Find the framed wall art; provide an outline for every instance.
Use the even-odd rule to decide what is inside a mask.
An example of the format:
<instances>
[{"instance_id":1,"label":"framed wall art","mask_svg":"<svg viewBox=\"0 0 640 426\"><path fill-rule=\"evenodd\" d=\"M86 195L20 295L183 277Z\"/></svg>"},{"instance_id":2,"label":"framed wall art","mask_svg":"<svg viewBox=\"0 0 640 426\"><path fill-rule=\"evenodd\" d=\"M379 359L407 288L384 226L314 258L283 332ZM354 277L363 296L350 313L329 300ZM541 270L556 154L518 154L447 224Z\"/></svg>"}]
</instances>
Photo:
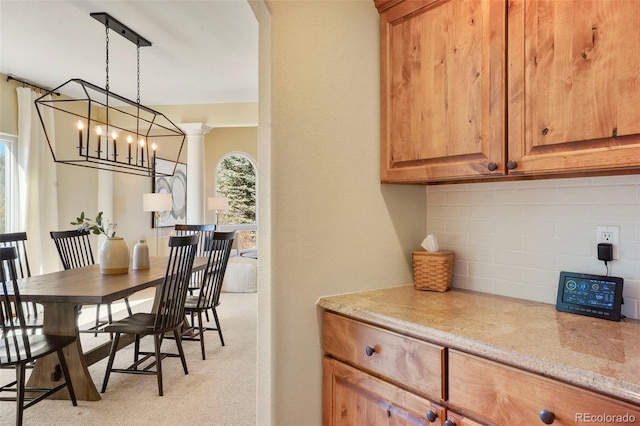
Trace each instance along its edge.
<instances>
[{"instance_id":1,"label":"framed wall art","mask_svg":"<svg viewBox=\"0 0 640 426\"><path fill-rule=\"evenodd\" d=\"M176 224L182 224L186 223L187 189L187 165L178 161L175 172L172 176L154 176L152 183L154 193L168 193L172 194L172 211L162 212L158 221L158 227L172 227ZM155 167L156 173L165 174L170 174L173 170L175 162L159 158L157 158ZM152 212L152 226L155 226Z\"/></svg>"}]
</instances>

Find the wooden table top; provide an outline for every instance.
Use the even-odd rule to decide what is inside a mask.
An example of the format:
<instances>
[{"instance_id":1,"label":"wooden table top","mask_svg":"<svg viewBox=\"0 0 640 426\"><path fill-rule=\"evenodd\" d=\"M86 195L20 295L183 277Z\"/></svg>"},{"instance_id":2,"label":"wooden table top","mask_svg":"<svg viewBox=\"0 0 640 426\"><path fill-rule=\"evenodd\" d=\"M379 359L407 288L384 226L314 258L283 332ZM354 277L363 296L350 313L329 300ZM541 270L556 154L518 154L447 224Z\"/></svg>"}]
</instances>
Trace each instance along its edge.
<instances>
[{"instance_id":1,"label":"wooden table top","mask_svg":"<svg viewBox=\"0 0 640 426\"><path fill-rule=\"evenodd\" d=\"M60 271L18 280L22 302L57 303L92 304L101 304L117 300L141 290L162 284L166 271L168 257L150 257L150 268L145 270L134 270L130 268L128 274L117 274L111 275L101 274L99 265ZM196 257L193 267L194 271L204 269L208 260L204 257Z\"/></svg>"}]
</instances>

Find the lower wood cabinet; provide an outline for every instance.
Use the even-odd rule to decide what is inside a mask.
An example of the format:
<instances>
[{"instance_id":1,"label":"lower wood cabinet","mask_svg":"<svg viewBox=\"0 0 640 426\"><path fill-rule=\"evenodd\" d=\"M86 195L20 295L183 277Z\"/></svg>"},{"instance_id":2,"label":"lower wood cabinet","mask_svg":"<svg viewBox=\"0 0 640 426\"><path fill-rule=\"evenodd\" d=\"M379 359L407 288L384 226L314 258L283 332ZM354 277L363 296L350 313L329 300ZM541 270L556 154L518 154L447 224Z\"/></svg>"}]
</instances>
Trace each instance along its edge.
<instances>
[{"instance_id":1,"label":"lower wood cabinet","mask_svg":"<svg viewBox=\"0 0 640 426\"><path fill-rule=\"evenodd\" d=\"M432 425L455 426L506 425L531 426L549 424L564 426L588 423L593 425L636 424L640 423L640 406L629 403L467 353L461 350L441 346L329 312L323 312L322 344L324 353L323 364L323 422L325 426L340 425Z\"/></svg>"},{"instance_id":2,"label":"lower wood cabinet","mask_svg":"<svg viewBox=\"0 0 640 426\"><path fill-rule=\"evenodd\" d=\"M430 401L356 369L334 359L325 357L323 361L323 422L325 426L334 425L351 425L355 426L366 425L433 425L443 426L445 421L445 412L444 408Z\"/></svg>"},{"instance_id":3,"label":"lower wood cabinet","mask_svg":"<svg viewBox=\"0 0 640 426\"><path fill-rule=\"evenodd\" d=\"M640 421L640 407L635 406L557 381L454 350L448 350L448 404L459 407L481 419L501 425L521 425L525 426L549 424L558 425L580 425L586 423L597 425L630 423L622 419L634 419L631 424Z\"/></svg>"}]
</instances>

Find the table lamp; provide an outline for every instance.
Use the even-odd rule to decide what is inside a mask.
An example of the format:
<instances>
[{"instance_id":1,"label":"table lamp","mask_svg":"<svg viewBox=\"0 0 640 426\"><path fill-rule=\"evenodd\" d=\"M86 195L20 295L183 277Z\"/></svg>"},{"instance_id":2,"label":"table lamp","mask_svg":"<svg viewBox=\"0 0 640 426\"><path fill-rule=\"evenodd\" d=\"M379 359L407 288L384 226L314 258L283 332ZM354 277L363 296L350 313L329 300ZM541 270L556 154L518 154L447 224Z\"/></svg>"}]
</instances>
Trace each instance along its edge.
<instances>
[{"instance_id":1,"label":"table lamp","mask_svg":"<svg viewBox=\"0 0 640 426\"><path fill-rule=\"evenodd\" d=\"M229 210L229 199L226 197L208 197L208 210L212 210L215 211L215 224L218 225L219 221L219 212Z\"/></svg>"},{"instance_id":2,"label":"table lamp","mask_svg":"<svg viewBox=\"0 0 640 426\"><path fill-rule=\"evenodd\" d=\"M158 233L159 229L158 223L160 216L160 212L169 211L172 209L172 197L170 193L147 193L143 195L143 211L148 212L154 212L154 225L156 232L156 256L158 256L158 241L159 237Z\"/></svg>"}]
</instances>

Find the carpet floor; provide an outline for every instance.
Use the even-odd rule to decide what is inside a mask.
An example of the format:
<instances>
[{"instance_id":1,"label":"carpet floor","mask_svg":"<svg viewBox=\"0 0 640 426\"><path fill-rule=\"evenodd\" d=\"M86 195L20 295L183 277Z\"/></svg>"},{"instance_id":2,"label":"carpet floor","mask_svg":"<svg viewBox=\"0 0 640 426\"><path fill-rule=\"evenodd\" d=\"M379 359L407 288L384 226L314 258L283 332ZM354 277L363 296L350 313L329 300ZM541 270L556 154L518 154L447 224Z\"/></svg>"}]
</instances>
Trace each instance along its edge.
<instances>
[{"instance_id":1,"label":"carpet floor","mask_svg":"<svg viewBox=\"0 0 640 426\"><path fill-rule=\"evenodd\" d=\"M165 358L162 363L164 396L159 398L156 376L112 373L107 389L100 401L79 401L76 408L69 401L45 400L27 409L24 414L24 425L194 425L249 426L256 425L256 343L257 293L223 293L218 311L226 345L222 347L216 331L205 332L206 361L201 359L200 344L196 341L183 342L189 373L185 376L179 358ZM133 312L149 312L152 294L142 292L131 298ZM13 424L15 417L15 402L0 402L0 424ZM100 392L107 362L105 359L89 367L90 374ZM113 367L126 367L133 359L133 344L118 352ZM108 339L108 335L81 334L84 350ZM90 324L95 315L95 308L85 307L80 318L80 324ZM0 370L0 383L6 383L14 378L13 370ZM177 353L175 342L167 339L163 343L163 351ZM124 315L124 304L112 304L115 319ZM141 341L141 350L153 350L153 341L150 336Z\"/></svg>"}]
</instances>

